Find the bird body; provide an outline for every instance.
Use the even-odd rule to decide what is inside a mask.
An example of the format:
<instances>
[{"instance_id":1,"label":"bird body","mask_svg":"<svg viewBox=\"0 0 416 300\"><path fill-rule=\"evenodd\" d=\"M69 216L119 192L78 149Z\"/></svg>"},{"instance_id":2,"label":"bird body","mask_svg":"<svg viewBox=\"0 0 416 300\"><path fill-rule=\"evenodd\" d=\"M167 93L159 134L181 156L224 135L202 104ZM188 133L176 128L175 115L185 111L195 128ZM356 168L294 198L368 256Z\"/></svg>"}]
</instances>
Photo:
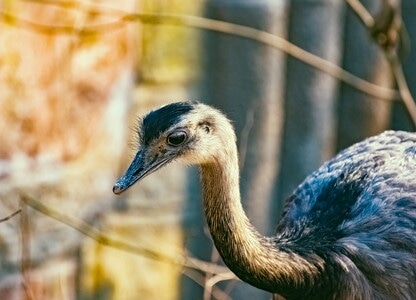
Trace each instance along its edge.
<instances>
[{"instance_id":1,"label":"bird body","mask_svg":"<svg viewBox=\"0 0 416 300\"><path fill-rule=\"evenodd\" d=\"M388 131L347 148L305 179L288 200L282 217L277 228L276 243L305 257L312 254L325 258L323 274L327 277L327 285L320 290L330 292L326 297L334 299L416 299L416 135L412 133Z\"/></svg>"},{"instance_id":2,"label":"bird body","mask_svg":"<svg viewBox=\"0 0 416 300\"><path fill-rule=\"evenodd\" d=\"M416 299L416 134L410 133L389 131L354 145L340 153L306 178L288 199L274 236L265 238L255 230L244 213L240 200L238 156L235 135L232 125L221 112L204 104L187 102L171 104L151 112L141 120L139 131L140 148L125 175L115 184L113 191L118 195L134 183L173 160L179 160L200 166L205 216L215 245L227 266L241 279L261 289L278 294L288 299Z\"/></svg>"}]
</instances>

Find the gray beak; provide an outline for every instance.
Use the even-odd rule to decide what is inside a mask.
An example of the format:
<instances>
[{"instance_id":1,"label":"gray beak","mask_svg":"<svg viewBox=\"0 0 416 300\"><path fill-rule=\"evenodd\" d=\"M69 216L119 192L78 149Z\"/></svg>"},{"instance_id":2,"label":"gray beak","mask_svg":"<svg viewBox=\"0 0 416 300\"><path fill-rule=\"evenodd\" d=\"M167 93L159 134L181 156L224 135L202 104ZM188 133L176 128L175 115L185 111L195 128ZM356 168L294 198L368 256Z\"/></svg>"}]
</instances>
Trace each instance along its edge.
<instances>
[{"instance_id":1,"label":"gray beak","mask_svg":"<svg viewBox=\"0 0 416 300\"><path fill-rule=\"evenodd\" d=\"M170 157L158 160L156 157L149 162L147 162L146 156L146 152L144 149L140 149L137 153L129 167L124 175L114 184L113 189L113 193L118 195L126 190L135 183L146 176L152 173L173 159Z\"/></svg>"}]
</instances>

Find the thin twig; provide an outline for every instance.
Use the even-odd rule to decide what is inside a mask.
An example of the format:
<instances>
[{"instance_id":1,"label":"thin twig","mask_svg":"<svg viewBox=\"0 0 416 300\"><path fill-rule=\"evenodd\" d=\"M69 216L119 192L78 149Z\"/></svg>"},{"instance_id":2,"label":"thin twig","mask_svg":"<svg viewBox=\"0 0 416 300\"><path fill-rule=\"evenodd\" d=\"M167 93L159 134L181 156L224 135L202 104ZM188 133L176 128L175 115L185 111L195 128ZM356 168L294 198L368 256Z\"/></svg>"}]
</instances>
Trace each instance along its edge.
<instances>
[{"instance_id":1,"label":"thin twig","mask_svg":"<svg viewBox=\"0 0 416 300\"><path fill-rule=\"evenodd\" d=\"M23 195L22 200L25 204L38 211L54 219L71 227L101 244L111 247L134 254L144 256L151 259L198 270L212 274L228 273L230 272L228 268L218 265L200 260L189 256L176 258L127 242L105 234L99 230L91 226L79 219L62 213L54 209L27 195Z\"/></svg>"},{"instance_id":2,"label":"thin twig","mask_svg":"<svg viewBox=\"0 0 416 300\"><path fill-rule=\"evenodd\" d=\"M416 124L416 108L410 100L412 98L408 88L407 83L397 82L400 89L398 94L396 90L378 86L362 79L325 60L302 49L284 39L269 33L249 27L217 20L194 16L171 14L147 14L143 13L131 14L117 8L101 5L97 6L91 3L81 1L86 13L95 14L105 11L116 14L119 20L108 23L85 27L79 33L84 34L94 33L115 26L114 30L122 25L117 23L125 21L140 21L144 23L168 23L171 25L180 25L215 31L234 35L254 40L279 49L307 64L331 75L361 91L375 97L385 100L397 99L401 98L404 102L414 123ZM366 27L370 29L374 26L375 22L372 16L362 4L359 0L345 0L356 14L360 20ZM60 27L30 23L30 21L23 21L23 25L27 25L31 24L35 28L46 34L56 30L60 33L73 33L72 27ZM397 55L388 55L396 81L404 77L400 62L397 58ZM40 3L61 6L67 8L76 8L74 1L62 1L58 2L52 1L44 0ZM0 12L6 16L6 20L12 20L17 17ZM27 2L37 2L33 0L24 0Z\"/></svg>"},{"instance_id":3,"label":"thin twig","mask_svg":"<svg viewBox=\"0 0 416 300\"><path fill-rule=\"evenodd\" d=\"M208 279L205 284L206 284L207 288L212 289L213 286L222 281L231 280L235 280L238 278L232 273L223 273L221 274L217 274Z\"/></svg>"},{"instance_id":4,"label":"thin twig","mask_svg":"<svg viewBox=\"0 0 416 300\"><path fill-rule=\"evenodd\" d=\"M183 271L183 274L190 278L191 279L199 285L204 288L204 300L205 298L205 294L208 293L211 300L211 298L219 300L227 300L231 299L229 295L219 288L215 286L214 286L208 291L206 290L205 285L205 276L196 270L192 269L188 269ZM235 276L234 274L234 278L235 280Z\"/></svg>"},{"instance_id":5,"label":"thin twig","mask_svg":"<svg viewBox=\"0 0 416 300\"><path fill-rule=\"evenodd\" d=\"M127 22L140 22L152 24L164 24L190 27L224 33L256 41L280 50L305 63L346 83L355 88L380 100L397 100L400 96L397 91L393 89L382 87L362 79L348 72L337 65L307 51L280 37L270 33L250 27L227 22L223 21L188 15L174 14L127 13L114 21L106 23L91 25L79 29L78 34L82 36L95 34L123 28ZM73 26L62 26L42 24L23 19L3 11L0 11L0 16L6 24L48 35L65 34L74 34Z\"/></svg>"},{"instance_id":6,"label":"thin twig","mask_svg":"<svg viewBox=\"0 0 416 300\"><path fill-rule=\"evenodd\" d=\"M414 127L416 127L416 104L412 96L410 91L403 71L402 64L399 58L397 51L397 47L395 48L385 49L381 46L389 64L394 78L398 87L400 98L403 102L410 117ZM364 6L363 6L359 0L346 0L358 18L367 29L371 30L376 23L374 19Z\"/></svg>"},{"instance_id":7,"label":"thin twig","mask_svg":"<svg viewBox=\"0 0 416 300\"><path fill-rule=\"evenodd\" d=\"M30 286L30 278L29 274L31 267L30 244L30 230L29 217L27 211L27 205L22 205L20 217L21 242L21 265L20 265L22 277L22 287L25 293L25 299L31 300L35 299L33 292Z\"/></svg>"},{"instance_id":8,"label":"thin twig","mask_svg":"<svg viewBox=\"0 0 416 300\"><path fill-rule=\"evenodd\" d=\"M213 286L207 286L207 281L215 274L206 274L204 277L204 281L203 286L204 290L203 295L203 300L209 300L211 297ZM215 247L212 247L211 250L211 254L210 261L212 262L216 262L220 259L219 254Z\"/></svg>"},{"instance_id":9,"label":"thin twig","mask_svg":"<svg viewBox=\"0 0 416 300\"><path fill-rule=\"evenodd\" d=\"M363 5L359 0L346 0L346 1L353 11L359 18L364 25L368 28L370 28L374 26L374 19L372 16Z\"/></svg>"},{"instance_id":10,"label":"thin twig","mask_svg":"<svg viewBox=\"0 0 416 300\"><path fill-rule=\"evenodd\" d=\"M22 209L20 208L18 209L14 212L6 217L5 217L1 219L0 218L0 223L7 221L15 216L20 213L21 213Z\"/></svg>"}]
</instances>

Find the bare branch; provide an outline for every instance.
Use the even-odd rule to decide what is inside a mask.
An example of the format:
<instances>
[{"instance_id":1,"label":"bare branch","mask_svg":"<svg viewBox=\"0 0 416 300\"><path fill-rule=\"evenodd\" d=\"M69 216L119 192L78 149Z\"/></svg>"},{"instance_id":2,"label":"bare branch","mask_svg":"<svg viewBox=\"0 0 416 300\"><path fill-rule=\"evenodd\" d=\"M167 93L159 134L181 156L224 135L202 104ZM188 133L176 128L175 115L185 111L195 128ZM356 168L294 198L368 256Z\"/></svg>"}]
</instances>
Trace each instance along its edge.
<instances>
[{"instance_id":1,"label":"bare branch","mask_svg":"<svg viewBox=\"0 0 416 300\"><path fill-rule=\"evenodd\" d=\"M359 0L346 0L346 1L353 11L359 18L362 23L368 28L370 28L375 25L374 24L374 20L370 13L367 10Z\"/></svg>"},{"instance_id":2,"label":"bare branch","mask_svg":"<svg viewBox=\"0 0 416 300\"><path fill-rule=\"evenodd\" d=\"M207 292L208 293L204 294L204 300L210 299L206 296L209 294L212 294L214 288L217 283L222 281L229 280L237 280L237 278L234 273L228 272L230 273L224 273L215 275L208 279L205 283L205 289Z\"/></svg>"},{"instance_id":3,"label":"bare branch","mask_svg":"<svg viewBox=\"0 0 416 300\"><path fill-rule=\"evenodd\" d=\"M401 51L400 47L408 47L407 43L408 43L406 31L399 11L389 12L388 16L393 15L396 17L390 19L391 24L383 26L386 36L394 36L391 41L386 42L376 38L375 40L377 43L383 50L390 65L393 75L398 87L401 100L402 100L415 128L416 126L416 104L410 92L403 70L401 61L399 58L399 51ZM377 23L376 21L361 3L359 0L346 0L359 19L367 29L371 32ZM384 0L383 5L384 3L383 10L399 10L397 2L395 6L387 0ZM400 18L399 22L396 18ZM393 33L390 31L396 31ZM385 14L380 15L384 16Z\"/></svg>"},{"instance_id":4,"label":"bare branch","mask_svg":"<svg viewBox=\"0 0 416 300\"><path fill-rule=\"evenodd\" d=\"M228 268L215 264L207 262L191 257L186 257L183 255L178 258L171 257L167 255L127 242L105 234L99 230L91 226L79 219L62 213L54 209L27 195L23 195L22 200L25 204L38 211L54 219L71 227L101 244L111 247L134 254L144 256L151 259L198 270L212 274L228 273L230 272Z\"/></svg>"},{"instance_id":5,"label":"bare branch","mask_svg":"<svg viewBox=\"0 0 416 300\"><path fill-rule=\"evenodd\" d=\"M22 281L21 283L26 296L25 299L31 300L35 299L33 292L30 286L30 281L29 272L31 267L30 246L30 230L29 217L27 211L27 207L23 204L22 206L20 218L21 242L21 265L20 265L22 277Z\"/></svg>"},{"instance_id":6,"label":"bare branch","mask_svg":"<svg viewBox=\"0 0 416 300\"><path fill-rule=\"evenodd\" d=\"M0 218L0 223L7 221L15 216L20 213L21 213L22 209L20 208L18 209L14 212L6 217L5 217L1 219Z\"/></svg>"},{"instance_id":7,"label":"bare branch","mask_svg":"<svg viewBox=\"0 0 416 300\"><path fill-rule=\"evenodd\" d=\"M212 298L214 299L223 300L227 300L231 299L228 294L223 291L220 289L214 286L208 292L205 286L205 279L206 277L196 270L190 269L186 270L184 270L183 273L185 275L202 287L204 287L204 300L205 298L206 300L205 295L208 294L208 299ZM232 274L234 273L228 272Z\"/></svg>"},{"instance_id":8,"label":"bare branch","mask_svg":"<svg viewBox=\"0 0 416 300\"><path fill-rule=\"evenodd\" d=\"M340 80L365 93L382 100L394 100L400 97L396 90L379 86L362 79L348 72L337 65L318 56L308 52L284 39L273 34L246 26L231 23L223 21L188 15L172 14L125 13L113 21L106 23L86 26L77 30L77 34L81 36L95 34L123 28L127 22L140 22L152 24L164 24L190 27L219 32L257 41L274 48L278 49L307 64ZM62 34L74 34L74 26L58 26L38 23L22 19L3 11L0 11L0 16L5 23L9 25L49 35ZM90 10L95 13L100 10L96 6L90 5ZM112 9L113 12L121 13L119 10Z\"/></svg>"}]
</instances>

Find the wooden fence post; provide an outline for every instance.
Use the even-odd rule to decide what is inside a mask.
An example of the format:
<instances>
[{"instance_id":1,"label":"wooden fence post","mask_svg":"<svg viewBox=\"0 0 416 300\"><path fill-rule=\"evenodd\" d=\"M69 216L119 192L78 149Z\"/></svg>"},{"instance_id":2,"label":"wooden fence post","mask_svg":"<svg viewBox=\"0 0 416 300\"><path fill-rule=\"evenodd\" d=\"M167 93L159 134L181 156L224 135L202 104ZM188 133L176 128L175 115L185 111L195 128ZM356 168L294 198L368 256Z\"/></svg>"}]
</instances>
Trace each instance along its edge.
<instances>
[{"instance_id":1,"label":"wooden fence post","mask_svg":"<svg viewBox=\"0 0 416 300\"><path fill-rule=\"evenodd\" d=\"M283 141L281 171L279 181L278 198L280 202L287 197L308 174L320 166L323 161L329 158L333 154L335 118L334 114L335 102L337 96L338 81L329 75L316 70L293 58L288 58L287 79L285 103L285 119ZM342 53L342 28L345 4L341 1L315 1L293 0L291 6L289 40L298 46L336 64L340 61Z\"/></svg>"},{"instance_id":2,"label":"wooden fence post","mask_svg":"<svg viewBox=\"0 0 416 300\"><path fill-rule=\"evenodd\" d=\"M381 132L388 128L389 123L391 103L388 101L381 101L371 96L365 94L345 84L341 84L340 95L338 110L338 133L337 150L343 149L354 143L359 141L367 137ZM343 65L345 69L362 78L369 81L382 86L388 87L392 87L392 75L387 60L377 44L372 41L368 31L353 12L349 9L347 13L345 29L345 43ZM377 12L383 1L370 1L363 1L370 11Z\"/></svg>"},{"instance_id":3,"label":"wooden fence post","mask_svg":"<svg viewBox=\"0 0 416 300\"><path fill-rule=\"evenodd\" d=\"M408 55L403 62L403 67L409 88L414 99L416 96L416 44L414 43L410 45L410 51ZM402 17L406 27L410 41L416 41L416 1L411 1L403 0L401 4L402 4ZM395 102L393 106L392 117L392 129L412 131L414 127L411 122L411 121L406 112L403 103L399 102Z\"/></svg>"}]
</instances>

